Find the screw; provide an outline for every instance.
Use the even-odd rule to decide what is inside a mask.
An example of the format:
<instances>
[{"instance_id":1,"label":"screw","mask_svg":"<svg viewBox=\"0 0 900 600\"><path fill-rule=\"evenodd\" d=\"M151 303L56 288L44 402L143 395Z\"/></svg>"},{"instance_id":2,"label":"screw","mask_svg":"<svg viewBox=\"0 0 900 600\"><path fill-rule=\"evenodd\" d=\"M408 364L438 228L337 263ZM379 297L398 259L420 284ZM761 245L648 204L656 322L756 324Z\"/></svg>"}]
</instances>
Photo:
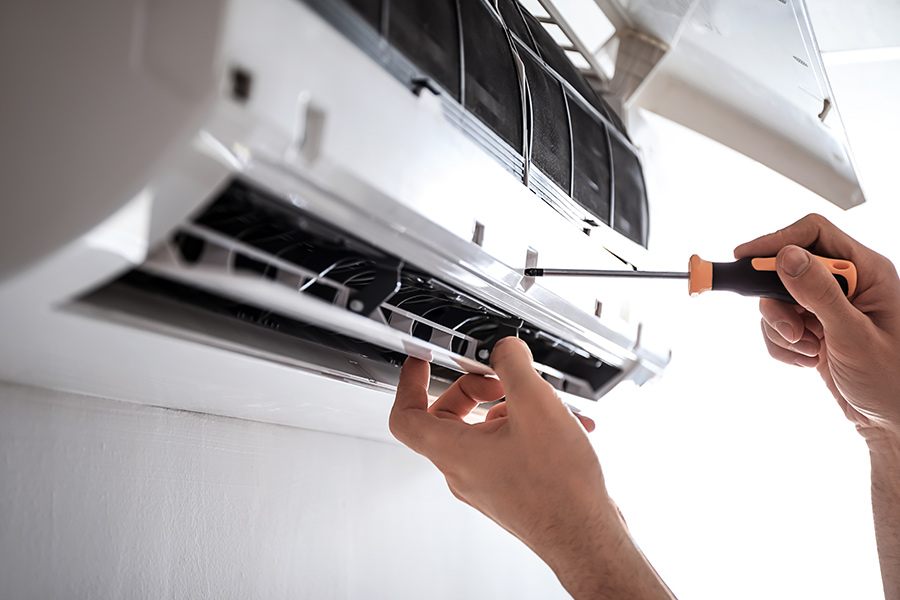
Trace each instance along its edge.
<instances>
[{"instance_id":1,"label":"screw","mask_svg":"<svg viewBox=\"0 0 900 600\"><path fill-rule=\"evenodd\" d=\"M364 308L364 304L361 300L357 299L352 299L349 304L349 309L354 312L362 312Z\"/></svg>"},{"instance_id":2,"label":"screw","mask_svg":"<svg viewBox=\"0 0 900 600\"><path fill-rule=\"evenodd\" d=\"M239 103L246 103L249 99L251 91L253 78L252 74L248 71L240 67L233 67L230 72L232 88L232 97Z\"/></svg>"},{"instance_id":3,"label":"screw","mask_svg":"<svg viewBox=\"0 0 900 600\"><path fill-rule=\"evenodd\" d=\"M483 360L487 360L490 356L490 352L487 348L483 348L478 351L477 355L479 359Z\"/></svg>"}]
</instances>

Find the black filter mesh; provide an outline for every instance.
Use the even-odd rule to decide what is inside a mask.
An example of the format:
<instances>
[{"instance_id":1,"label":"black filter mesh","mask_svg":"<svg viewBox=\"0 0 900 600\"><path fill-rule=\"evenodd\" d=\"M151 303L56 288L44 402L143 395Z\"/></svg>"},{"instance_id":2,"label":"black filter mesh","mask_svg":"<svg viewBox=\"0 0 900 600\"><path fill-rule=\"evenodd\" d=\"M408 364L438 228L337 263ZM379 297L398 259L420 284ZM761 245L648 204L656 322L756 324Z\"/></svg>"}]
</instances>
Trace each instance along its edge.
<instances>
[{"instance_id":1,"label":"black filter mesh","mask_svg":"<svg viewBox=\"0 0 900 600\"><path fill-rule=\"evenodd\" d=\"M613 228L632 240L646 247L648 238L649 222L645 186L640 162L634 153L613 135L611 137L614 177L615 206Z\"/></svg>"},{"instance_id":2,"label":"black filter mesh","mask_svg":"<svg viewBox=\"0 0 900 600\"><path fill-rule=\"evenodd\" d=\"M522 101L518 76L506 32L481 0L459 0L464 42L465 68L465 83L464 106L517 151L522 148L523 130Z\"/></svg>"},{"instance_id":3,"label":"black filter mesh","mask_svg":"<svg viewBox=\"0 0 900 600\"><path fill-rule=\"evenodd\" d=\"M572 131L574 162L573 185L573 198L605 224L610 225L611 188L610 165L610 155L608 143L608 134L605 125L584 109L576 102L570 99L569 104Z\"/></svg>"},{"instance_id":4,"label":"black filter mesh","mask_svg":"<svg viewBox=\"0 0 900 600\"><path fill-rule=\"evenodd\" d=\"M381 31L382 0L345 0L352 7L377 31Z\"/></svg>"},{"instance_id":5,"label":"black filter mesh","mask_svg":"<svg viewBox=\"0 0 900 600\"><path fill-rule=\"evenodd\" d=\"M625 138L630 140L625 126L623 122L616 111L609 107L608 107L605 113L609 120L613 125Z\"/></svg>"},{"instance_id":6,"label":"black filter mesh","mask_svg":"<svg viewBox=\"0 0 900 600\"><path fill-rule=\"evenodd\" d=\"M540 22L523 8L522 12L538 48L539 53L543 60L574 88L586 101L605 117L611 121L621 133L625 134L624 127L618 117L602 98L600 98L585 78L583 74L569 59L553 37Z\"/></svg>"},{"instance_id":7,"label":"black filter mesh","mask_svg":"<svg viewBox=\"0 0 900 600\"><path fill-rule=\"evenodd\" d=\"M593 105L595 100L601 102L582 74L568 58L564 51L540 22L526 11L523 11L533 37L537 45L540 56L548 65L567 81L588 101Z\"/></svg>"},{"instance_id":8,"label":"black filter mesh","mask_svg":"<svg viewBox=\"0 0 900 600\"><path fill-rule=\"evenodd\" d=\"M388 42L399 50L425 73L436 81L456 99L460 99L460 50L459 29L456 0L390 0Z\"/></svg>"},{"instance_id":9,"label":"black filter mesh","mask_svg":"<svg viewBox=\"0 0 900 600\"><path fill-rule=\"evenodd\" d=\"M562 88L558 81L540 66L527 54L523 53L522 58L528 83L532 113L532 162L568 194L571 178L571 149L566 101Z\"/></svg>"},{"instance_id":10,"label":"black filter mesh","mask_svg":"<svg viewBox=\"0 0 900 600\"><path fill-rule=\"evenodd\" d=\"M523 17L518 0L498 0L498 7L505 24L511 32L515 35L532 50L536 50L532 37Z\"/></svg>"}]
</instances>

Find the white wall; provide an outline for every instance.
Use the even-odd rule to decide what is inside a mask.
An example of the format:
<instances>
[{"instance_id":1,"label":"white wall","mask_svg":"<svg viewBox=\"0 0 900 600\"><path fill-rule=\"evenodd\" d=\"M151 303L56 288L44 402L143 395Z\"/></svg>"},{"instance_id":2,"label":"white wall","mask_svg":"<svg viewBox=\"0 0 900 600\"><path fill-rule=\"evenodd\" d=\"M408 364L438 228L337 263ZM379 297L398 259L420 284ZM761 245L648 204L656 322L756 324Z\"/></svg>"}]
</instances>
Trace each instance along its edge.
<instances>
[{"instance_id":1,"label":"white wall","mask_svg":"<svg viewBox=\"0 0 900 600\"><path fill-rule=\"evenodd\" d=\"M453 498L439 474L426 460L399 446L268 424L148 407L0 383L0 599L103 598L448 598L566 598L551 571L513 537Z\"/></svg>"}]
</instances>

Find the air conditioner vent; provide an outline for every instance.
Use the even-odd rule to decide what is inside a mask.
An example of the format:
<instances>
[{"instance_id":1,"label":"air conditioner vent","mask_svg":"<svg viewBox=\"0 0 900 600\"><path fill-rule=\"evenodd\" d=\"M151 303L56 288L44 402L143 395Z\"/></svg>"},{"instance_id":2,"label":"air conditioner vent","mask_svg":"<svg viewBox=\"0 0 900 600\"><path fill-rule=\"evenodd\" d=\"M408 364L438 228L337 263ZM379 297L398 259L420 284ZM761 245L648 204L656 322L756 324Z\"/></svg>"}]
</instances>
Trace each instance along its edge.
<instances>
[{"instance_id":1,"label":"air conditioner vent","mask_svg":"<svg viewBox=\"0 0 900 600\"><path fill-rule=\"evenodd\" d=\"M401 258L378 249L350 233L317 218L244 181L233 181L213 202L166 241L142 267L120 278L114 286L222 317L302 341L398 367L411 340L419 340L453 358L443 365L463 372L466 364L487 364L495 342L513 334L525 340L533 350L538 370L559 389L594 400L623 371L586 351L420 269ZM215 329L203 333L215 337Z\"/></svg>"}]
</instances>

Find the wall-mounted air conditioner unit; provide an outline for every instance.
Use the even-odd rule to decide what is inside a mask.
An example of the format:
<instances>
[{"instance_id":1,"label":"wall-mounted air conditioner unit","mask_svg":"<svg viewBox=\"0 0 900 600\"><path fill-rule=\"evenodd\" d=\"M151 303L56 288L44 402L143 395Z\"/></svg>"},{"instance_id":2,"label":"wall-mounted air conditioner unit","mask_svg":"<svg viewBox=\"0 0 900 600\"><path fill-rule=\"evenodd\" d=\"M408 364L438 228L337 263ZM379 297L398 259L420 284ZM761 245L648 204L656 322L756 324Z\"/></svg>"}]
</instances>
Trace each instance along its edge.
<instances>
[{"instance_id":1,"label":"wall-mounted air conditioner unit","mask_svg":"<svg viewBox=\"0 0 900 600\"><path fill-rule=\"evenodd\" d=\"M62 223L53 240L30 240L42 260L8 278L0 293L10 337L3 344L3 378L125 399L378 437L384 432L361 418L358 399L373 391L388 398L405 354L432 360L436 390L466 372L487 373L492 344L506 335L519 335L532 346L537 369L575 404L595 400L622 381L644 382L663 371L669 349L644 347L641 323L622 318L624 300L598 289L532 281L522 273L536 262L631 268L645 260L649 226L646 194L640 161L619 117L592 88L538 21L514 1L368 2L271 0L235 1L190 8L166 5L103 16L94 26L120 36L98 35L99 44L129 43L120 70L91 71L88 63L60 56L51 77L82 68L98 90L116 90L122 100L90 123L68 122L58 143L74 150L79 131L89 127L104 164L89 152L69 154L70 168L50 191L77 190L74 212L111 213L84 223ZM116 211L99 182L108 172L132 198ZM144 164L134 169L127 140L157 142L135 147ZM172 102L156 115L145 88ZM24 176L19 190L35 188ZM220 28L207 23L218 14Z\"/></svg>"},{"instance_id":2,"label":"wall-mounted air conditioner unit","mask_svg":"<svg viewBox=\"0 0 900 600\"><path fill-rule=\"evenodd\" d=\"M845 181L838 203L862 199L835 112L797 118L829 93L800 0L773 4L766 13L787 27L779 39L811 72L804 94L774 80L751 94L786 107L796 131L779 127L783 117L732 97L737 90L722 73L746 83L762 72L787 73L748 68L745 38L716 45L702 23L726 29L750 10L741 3L694 3L666 11L671 2L603 3L620 34L594 53L577 39L564 51L544 27L552 22L573 34L551 1L541 3L553 14L535 17L513 0L207 0L187 3L131 1L95 14L78 6L61 6L52 19L30 3L16 6L7 40L3 71L11 74L5 100L11 115L7 135L4 218L0 220L0 378L89 394L374 437L387 437L383 420L404 355L432 360L435 391L465 372L487 373L491 348L504 335L519 335L534 349L535 367L575 405L587 406L621 382L642 383L663 372L669 348L649 344L644 325L628 309L629 298L599 283L524 278L523 268L539 265L615 269L640 268L648 263L649 210L639 151L623 125L628 108L643 104L724 138L752 122L763 123L748 151L815 187L825 171ZM565 55L574 48L588 58L590 81ZM612 79L596 68L616 55Z\"/></svg>"}]
</instances>

